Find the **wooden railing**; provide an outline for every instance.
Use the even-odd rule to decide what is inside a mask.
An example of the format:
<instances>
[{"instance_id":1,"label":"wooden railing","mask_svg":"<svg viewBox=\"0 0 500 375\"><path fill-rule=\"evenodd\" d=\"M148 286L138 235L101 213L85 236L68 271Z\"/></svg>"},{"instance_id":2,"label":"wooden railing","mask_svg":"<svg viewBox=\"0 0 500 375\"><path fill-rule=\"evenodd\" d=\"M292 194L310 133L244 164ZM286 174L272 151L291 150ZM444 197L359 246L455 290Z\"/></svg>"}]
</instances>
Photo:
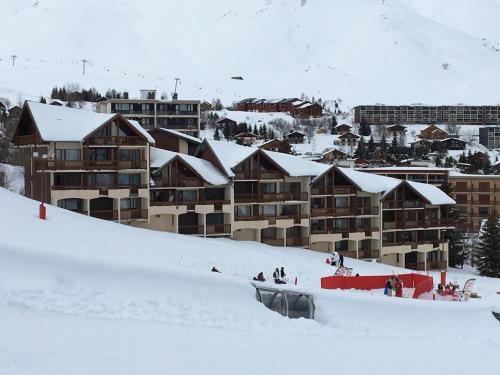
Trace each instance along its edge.
<instances>
[{"instance_id":1,"label":"wooden railing","mask_svg":"<svg viewBox=\"0 0 500 375\"><path fill-rule=\"evenodd\" d=\"M278 171L271 171L251 170L245 170L241 171L236 171L235 174L235 179L239 180L244 179L281 179L284 177L282 172Z\"/></svg>"},{"instance_id":2,"label":"wooden railing","mask_svg":"<svg viewBox=\"0 0 500 375\"><path fill-rule=\"evenodd\" d=\"M204 226L202 225L179 225L178 230L179 234L186 234L203 235L204 233Z\"/></svg>"},{"instance_id":3,"label":"wooden railing","mask_svg":"<svg viewBox=\"0 0 500 375\"><path fill-rule=\"evenodd\" d=\"M332 195L333 193L333 187L331 186L319 186L317 187L311 187L311 195Z\"/></svg>"},{"instance_id":4,"label":"wooden railing","mask_svg":"<svg viewBox=\"0 0 500 375\"><path fill-rule=\"evenodd\" d=\"M159 178L153 179L155 188L156 187L203 187L203 181L196 177L175 177L170 179L166 178Z\"/></svg>"},{"instance_id":5,"label":"wooden railing","mask_svg":"<svg viewBox=\"0 0 500 375\"><path fill-rule=\"evenodd\" d=\"M425 271L425 263L423 262L414 262L410 263L406 263L405 265L405 268L418 271Z\"/></svg>"},{"instance_id":6,"label":"wooden railing","mask_svg":"<svg viewBox=\"0 0 500 375\"><path fill-rule=\"evenodd\" d=\"M231 232L231 225L229 224L207 224L206 227L206 233L207 235L216 234L230 234Z\"/></svg>"},{"instance_id":7,"label":"wooden railing","mask_svg":"<svg viewBox=\"0 0 500 375\"><path fill-rule=\"evenodd\" d=\"M251 193L239 194L235 193L234 198L236 203L251 202L273 202L296 201L308 201L308 193L306 192L295 193L289 192L285 192L283 193L261 193L259 194L255 193Z\"/></svg>"},{"instance_id":8,"label":"wooden railing","mask_svg":"<svg viewBox=\"0 0 500 375\"><path fill-rule=\"evenodd\" d=\"M86 145L146 145L148 141L138 136L103 136L99 137L91 137L86 139L84 143Z\"/></svg>"},{"instance_id":9,"label":"wooden railing","mask_svg":"<svg viewBox=\"0 0 500 375\"><path fill-rule=\"evenodd\" d=\"M35 158L35 169L38 170L108 170L135 169L147 169L147 164L146 160L72 160L51 160L39 158Z\"/></svg>"},{"instance_id":10,"label":"wooden railing","mask_svg":"<svg viewBox=\"0 0 500 375\"><path fill-rule=\"evenodd\" d=\"M17 135L15 136L14 137L14 142L16 146L31 145L39 144L41 143L39 137L36 135Z\"/></svg>"},{"instance_id":11,"label":"wooden railing","mask_svg":"<svg viewBox=\"0 0 500 375\"><path fill-rule=\"evenodd\" d=\"M406 201L398 200L396 201L392 200L388 200L383 202L383 208L386 209L393 209L404 208L408 209L415 208L421 208L425 207L425 203L423 201L419 201L405 200Z\"/></svg>"},{"instance_id":12,"label":"wooden railing","mask_svg":"<svg viewBox=\"0 0 500 375\"><path fill-rule=\"evenodd\" d=\"M414 220L410 221L388 222L383 222L383 230L396 229L401 229L424 228L450 227L455 226L455 222L451 220L445 219L439 219L435 220Z\"/></svg>"},{"instance_id":13,"label":"wooden railing","mask_svg":"<svg viewBox=\"0 0 500 375\"><path fill-rule=\"evenodd\" d=\"M108 220L117 220L118 218L118 211L114 210L90 210L90 216L97 218Z\"/></svg>"},{"instance_id":14,"label":"wooden railing","mask_svg":"<svg viewBox=\"0 0 500 375\"><path fill-rule=\"evenodd\" d=\"M311 217L328 216L333 216L333 207L328 207L330 208L311 208Z\"/></svg>"},{"instance_id":15,"label":"wooden railing","mask_svg":"<svg viewBox=\"0 0 500 375\"><path fill-rule=\"evenodd\" d=\"M120 214L120 218L121 220L140 219L147 219L148 217L148 210L142 209L121 209Z\"/></svg>"},{"instance_id":16,"label":"wooden railing","mask_svg":"<svg viewBox=\"0 0 500 375\"><path fill-rule=\"evenodd\" d=\"M286 241L286 246L291 247L296 247L309 246L309 238L307 237L301 237L299 238L287 238Z\"/></svg>"},{"instance_id":17,"label":"wooden railing","mask_svg":"<svg viewBox=\"0 0 500 375\"><path fill-rule=\"evenodd\" d=\"M52 185L51 188L53 190L95 190L106 191L112 189L130 189L130 194L137 194L139 189L146 189L148 186L144 184L142 185L112 185L102 186L85 184L83 185Z\"/></svg>"}]
</instances>

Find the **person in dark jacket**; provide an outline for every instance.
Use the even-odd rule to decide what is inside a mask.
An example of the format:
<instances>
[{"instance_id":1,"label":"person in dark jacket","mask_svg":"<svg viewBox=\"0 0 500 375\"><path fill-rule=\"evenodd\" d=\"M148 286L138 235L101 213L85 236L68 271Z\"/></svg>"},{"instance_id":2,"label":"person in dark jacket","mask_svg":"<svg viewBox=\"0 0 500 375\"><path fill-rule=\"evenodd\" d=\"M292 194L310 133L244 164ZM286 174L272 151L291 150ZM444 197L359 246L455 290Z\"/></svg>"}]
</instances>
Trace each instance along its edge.
<instances>
[{"instance_id":1,"label":"person in dark jacket","mask_svg":"<svg viewBox=\"0 0 500 375\"><path fill-rule=\"evenodd\" d=\"M267 280L264 277L263 272L261 272L256 276L258 277L254 277L253 280L256 281L264 282Z\"/></svg>"},{"instance_id":2,"label":"person in dark jacket","mask_svg":"<svg viewBox=\"0 0 500 375\"><path fill-rule=\"evenodd\" d=\"M340 253L339 258L340 267L344 267L344 257L342 253Z\"/></svg>"},{"instance_id":3,"label":"person in dark jacket","mask_svg":"<svg viewBox=\"0 0 500 375\"><path fill-rule=\"evenodd\" d=\"M220 272L214 265L213 268L212 267L211 272L213 272L220 273Z\"/></svg>"},{"instance_id":4,"label":"person in dark jacket","mask_svg":"<svg viewBox=\"0 0 500 375\"><path fill-rule=\"evenodd\" d=\"M286 275L284 268L285 267L281 267L280 274L281 279L284 279Z\"/></svg>"},{"instance_id":5,"label":"person in dark jacket","mask_svg":"<svg viewBox=\"0 0 500 375\"><path fill-rule=\"evenodd\" d=\"M279 268L276 268L273 274L273 277L275 284L286 284L285 282L280 279L280 272Z\"/></svg>"}]
</instances>

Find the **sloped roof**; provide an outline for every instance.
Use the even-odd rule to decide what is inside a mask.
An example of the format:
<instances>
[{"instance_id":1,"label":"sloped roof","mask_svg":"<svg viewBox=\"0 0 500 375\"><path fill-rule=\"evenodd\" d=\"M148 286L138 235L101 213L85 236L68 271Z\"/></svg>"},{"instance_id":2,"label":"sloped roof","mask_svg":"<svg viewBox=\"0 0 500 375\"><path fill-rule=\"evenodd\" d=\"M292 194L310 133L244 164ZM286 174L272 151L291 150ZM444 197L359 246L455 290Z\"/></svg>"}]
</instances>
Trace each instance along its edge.
<instances>
[{"instance_id":1,"label":"sloped roof","mask_svg":"<svg viewBox=\"0 0 500 375\"><path fill-rule=\"evenodd\" d=\"M416 191L432 205L438 205L455 204L456 202L439 188L435 186L430 184L422 183L406 180L406 183Z\"/></svg>"},{"instance_id":2,"label":"sloped roof","mask_svg":"<svg viewBox=\"0 0 500 375\"><path fill-rule=\"evenodd\" d=\"M372 193L387 193L391 191L395 188L402 183L402 180L390 177L382 176L374 174L363 172L358 171L354 169L350 168L337 167L337 170L341 172L346 177L361 189L362 191Z\"/></svg>"},{"instance_id":3,"label":"sloped roof","mask_svg":"<svg viewBox=\"0 0 500 375\"><path fill-rule=\"evenodd\" d=\"M114 114L105 114L84 110L27 101L26 105L32 115L42 139L46 141L71 141L80 142L86 137L107 122L120 115ZM151 135L142 128L137 121L130 121L122 117L124 121L130 123L131 126L147 139L149 143L154 144L155 142Z\"/></svg>"},{"instance_id":4,"label":"sloped roof","mask_svg":"<svg viewBox=\"0 0 500 375\"><path fill-rule=\"evenodd\" d=\"M154 130L159 130L170 134L179 138L185 139L188 142L199 144L203 141L200 139L181 132L174 130L163 128L157 128Z\"/></svg>"},{"instance_id":5,"label":"sloped roof","mask_svg":"<svg viewBox=\"0 0 500 375\"><path fill-rule=\"evenodd\" d=\"M219 141L215 141L206 139L205 141L213 151L215 155L220 162L227 176L234 177L234 173L232 169L253 154L259 150L258 148L242 146L229 142Z\"/></svg>"},{"instance_id":6,"label":"sloped roof","mask_svg":"<svg viewBox=\"0 0 500 375\"><path fill-rule=\"evenodd\" d=\"M208 161L188 155L152 147L150 149L150 165L154 168L160 168L176 159L176 158L181 160L190 167L202 178L208 183L214 185L224 185L230 182L228 178L218 169L214 165Z\"/></svg>"},{"instance_id":7,"label":"sloped roof","mask_svg":"<svg viewBox=\"0 0 500 375\"><path fill-rule=\"evenodd\" d=\"M307 160L300 157L288 154L277 152L270 151L266 150L262 150L262 152L278 165L290 176L295 177L310 176L314 177L322 174L331 167L326 164L316 162Z\"/></svg>"},{"instance_id":8,"label":"sloped roof","mask_svg":"<svg viewBox=\"0 0 500 375\"><path fill-rule=\"evenodd\" d=\"M360 136L358 136L358 135L351 132L347 132L339 136L339 138L360 138Z\"/></svg>"},{"instance_id":9,"label":"sloped roof","mask_svg":"<svg viewBox=\"0 0 500 375\"><path fill-rule=\"evenodd\" d=\"M304 134L297 131L292 131L294 132L291 132L287 134L285 134L285 137L289 137L293 135L296 135L301 137L305 137L305 135Z\"/></svg>"}]
</instances>

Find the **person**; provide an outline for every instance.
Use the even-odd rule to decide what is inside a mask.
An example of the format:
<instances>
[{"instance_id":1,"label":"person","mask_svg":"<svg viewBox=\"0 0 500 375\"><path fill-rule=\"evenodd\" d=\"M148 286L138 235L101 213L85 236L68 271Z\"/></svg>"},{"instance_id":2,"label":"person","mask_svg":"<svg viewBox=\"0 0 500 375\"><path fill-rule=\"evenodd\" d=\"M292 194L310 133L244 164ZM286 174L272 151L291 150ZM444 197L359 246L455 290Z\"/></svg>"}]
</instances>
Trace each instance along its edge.
<instances>
[{"instance_id":1,"label":"person","mask_svg":"<svg viewBox=\"0 0 500 375\"><path fill-rule=\"evenodd\" d=\"M337 266L338 257L338 253L335 251L332 252L331 261L331 266Z\"/></svg>"},{"instance_id":2,"label":"person","mask_svg":"<svg viewBox=\"0 0 500 375\"><path fill-rule=\"evenodd\" d=\"M211 271L212 272L220 273L220 272L214 265Z\"/></svg>"},{"instance_id":3,"label":"person","mask_svg":"<svg viewBox=\"0 0 500 375\"><path fill-rule=\"evenodd\" d=\"M392 294L393 286L392 281L390 277L386 282L386 284L384 290L384 294L388 296L392 296Z\"/></svg>"},{"instance_id":4,"label":"person","mask_svg":"<svg viewBox=\"0 0 500 375\"><path fill-rule=\"evenodd\" d=\"M360 276L358 272L355 276L355 277L359 277Z\"/></svg>"},{"instance_id":5,"label":"person","mask_svg":"<svg viewBox=\"0 0 500 375\"><path fill-rule=\"evenodd\" d=\"M344 267L344 257L342 253L340 253L339 257L340 267Z\"/></svg>"},{"instance_id":6,"label":"person","mask_svg":"<svg viewBox=\"0 0 500 375\"><path fill-rule=\"evenodd\" d=\"M258 277L254 277L253 280L256 281L264 282L267 280L264 277L263 272L261 272L256 276Z\"/></svg>"},{"instance_id":7,"label":"person","mask_svg":"<svg viewBox=\"0 0 500 375\"><path fill-rule=\"evenodd\" d=\"M279 268L276 268L273 274L273 277L275 284L286 284L286 282L282 281L280 278L280 272Z\"/></svg>"},{"instance_id":8,"label":"person","mask_svg":"<svg viewBox=\"0 0 500 375\"><path fill-rule=\"evenodd\" d=\"M439 295L443 295L443 286L442 284L438 284L438 286L437 291Z\"/></svg>"},{"instance_id":9,"label":"person","mask_svg":"<svg viewBox=\"0 0 500 375\"><path fill-rule=\"evenodd\" d=\"M280 274L281 279L284 280L286 275L284 268L285 267L281 267Z\"/></svg>"},{"instance_id":10,"label":"person","mask_svg":"<svg viewBox=\"0 0 500 375\"><path fill-rule=\"evenodd\" d=\"M400 298L402 297L403 285L399 278L396 278L395 281L394 286L395 292L395 296Z\"/></svg>"}]
</instances>

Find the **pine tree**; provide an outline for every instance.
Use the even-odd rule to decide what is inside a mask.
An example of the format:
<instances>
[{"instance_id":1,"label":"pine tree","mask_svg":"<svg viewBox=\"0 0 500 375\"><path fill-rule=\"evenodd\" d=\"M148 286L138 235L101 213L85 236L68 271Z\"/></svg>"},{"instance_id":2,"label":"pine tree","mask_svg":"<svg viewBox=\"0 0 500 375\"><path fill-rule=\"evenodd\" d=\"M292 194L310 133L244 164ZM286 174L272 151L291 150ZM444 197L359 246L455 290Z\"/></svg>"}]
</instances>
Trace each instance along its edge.
<instances>
[{"instance_id":1,"label":"pine tree","mask_svg":"<svg viewBox=\"0 0 500 375\"><path fill-rule=\"evenodd\" d=\"M42 96L41 95L40 102L41 103L46 104L47 103L46 99Z\"/></svg>"},{"instance_id":2,"label":"pine tree","mask_svg":"<svg viewBox=\"0 0 500 375\"><path fill-rule=\"evenodd\" d=\"M441 167L443 166L442 157L439 155L437 155L435 159L435 163L436 167Z\"/></svg>"},{"instance_id":3,"label":"pine tree","mask_svg":"<svg viewBox=\"0 0 500 375\"><path fill-rule=\"evenodd\" d=\"M369 141L368 144L367 153L366 157L371 160L373 157L373 155L376 150L375 142L374 141L373 136L371 136Z\"/></svg>"},{"instance_id":4,"label":"pine tree","mask_svg":"<svg viewBox=\"0 0 500 375\"><path fill-rule=\"evenodd\" d=\"M355 157L361 159L365 159L366 155L366 153L364 139L365 138L361 137L356 150L354 154Z\"/></svg>"},{"instance_id":5,"label":"pine tree","mask_svg":"<svg viewBox=\"0 0 500 375\"><path fill-rule=\"evenodd\" d=\"M271 128L269 131L269 139L275 139L275 134L273 129Z\"/></svg>"},{"instance_id":6,"label":"pine tree","mask_svg":"<svg viewBox=\"0 0 500 375\"><path fill-rule=\"evenodd\" d=\"M225 138L225 139L229 141L231 134L231 132L230 127L228 123L227 122L224 126L223 130L223 134Z\"/></svg>"},{"instance_id":7,"label":"pine tree","mask_svg":"<svg viewBox=\"0 0 500 375\"><path fill-rule=\"evenodd\" d=\"M51 99L57 99L58 97L58 89L56 85L52 90L51 95Z\"/></svg>"},{"instance_id":8,"label":"pine tree","mask_svg":"<svg viewBox=\"0 0 500 375\"><path fill-rule=\"evenodd\" d=\"M336 116L334 116L336 115L332 116L332 118L330 126L330 132L331 134L335 134L336 133L335 131L335 127L336 127L338 123L337 122Z\"/></svg>"},{"instance_id":9,"label":"pine tree","mask_svg":"<svg viewBox=\"0 0 500 375\"><path fill-rule=\"evenodd\" d=\"M360 123L359 133L363 136L367 136L371 135L371 129L368 123L365 119L362 119Z\"/></svg>"},{"instance_id":10,"label":"pine tree","mask_svg":"<svg viewBox=\"0 0 500 375\"><path fill-rule=\"evenodd\" d=\"M479 244L476 250L475 257L475 262L478 270L482 276L496 277L500 277L500 226L496 215L492 215L487 219L482 228L480 235Z\"/></svg>"},{"instance_id":11,"label":"pine tree","mask_svg":"<svg viewBox=\"0 0 500 375\"><path fill-rule=\"evenodd\" d=\"M215 130L214 136L214 140L219 141L220 141L220 136L218 127L216 127Z\"/></svg>"},{"instance_id":12,"label":"pine tree","mask_svg":"<svg viewBox=\"0 0 500 375\"><path fill-rule=\"evenodd\" d=\"M259 135L259 132L258 132L256 124L255 123L253 129L252 133L256 135Z\"/></svg>"},{"instance_id":13,"label":"pine tree","mask_svg":"<svg viewBox=\"0 0 500 375\"><path fill-rule=\"evenodd\" d=\"M267 142L268 138L268 133L266 125L264 123L263 128L263 134L262 136Z\"/></svg>"}]
</instances>

